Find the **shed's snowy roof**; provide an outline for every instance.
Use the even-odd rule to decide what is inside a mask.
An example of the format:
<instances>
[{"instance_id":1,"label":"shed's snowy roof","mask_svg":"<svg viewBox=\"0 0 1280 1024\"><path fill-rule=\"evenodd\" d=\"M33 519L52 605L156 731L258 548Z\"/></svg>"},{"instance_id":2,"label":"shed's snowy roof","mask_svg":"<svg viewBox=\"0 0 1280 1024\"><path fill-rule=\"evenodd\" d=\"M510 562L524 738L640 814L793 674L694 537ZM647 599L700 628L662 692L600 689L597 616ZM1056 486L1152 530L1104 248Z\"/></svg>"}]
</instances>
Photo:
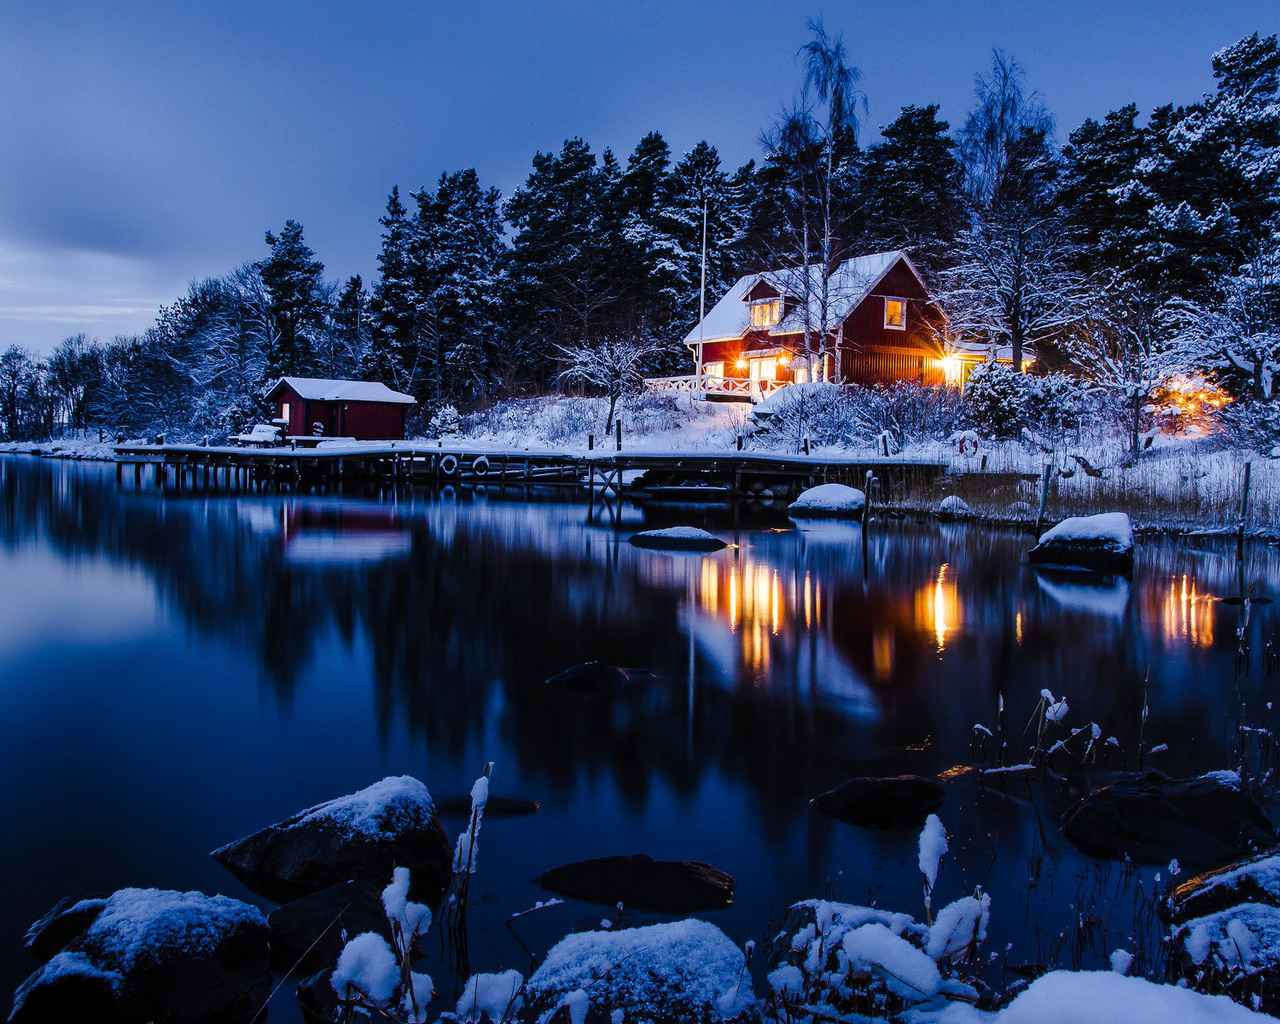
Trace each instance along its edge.
<instances>
[{"instance_id":1,"label":"shed's snowy roof","mask_svg":"<svg viewBox=\"0 0 1280 1024\"><path fill-rule=\"evenodd\" d=\"M804 277L807 271L810 277L810 324L815 328L822 323L820 265L813 264L807 267L777 270L746 275L739 279L708 312L702 324L701 339L706 342L735 339L743 336L750 327L750 310L745 298L755 285L762 281L793 297L804 295ZM865 299L899 260L903 260L916 277L921 277L905 252L899 250L856 257L839 264L828 280L827 327L832 331ZM770 335L795 334L804 330L804 311L798 305L781 322L770 329ZM695 325L684 340L686 345L696 344L700 336L699 326Z\"/></svg>"},{"instance_id":2,"label":"shed's snowy roof","mask_svg":"<svg viewBox=\"0 0 1280 1024\"><path fill-rule=\"evenodd\" d=\"M319 401L348 401L379 402L399 404L416 404L416 399L409 395L397 392L379 382L293 377L283 377L271 388L273 393L282 386L287 385L304 400Z\"/></svg>"}]
</instances>

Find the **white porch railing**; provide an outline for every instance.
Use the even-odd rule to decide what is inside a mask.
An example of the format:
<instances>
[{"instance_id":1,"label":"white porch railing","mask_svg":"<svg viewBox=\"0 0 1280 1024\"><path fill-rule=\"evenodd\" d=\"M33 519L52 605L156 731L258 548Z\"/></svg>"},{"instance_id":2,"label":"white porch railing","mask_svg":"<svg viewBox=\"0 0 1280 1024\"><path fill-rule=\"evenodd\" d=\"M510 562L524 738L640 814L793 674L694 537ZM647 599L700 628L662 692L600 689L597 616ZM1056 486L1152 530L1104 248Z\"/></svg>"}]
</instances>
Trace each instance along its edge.
<instances>
[{"instance_id":1,"label":"white porch railing","mask_svg":"<svg viewBox=\"0 0 1280 1024\"><path fill-rule=\"evenodd\" d=\"M700 397L713 396L737 397L756 402L791 383L790 381L762 380L705 375L699 378L696 374L661 378L650 378L645 380L645 390L657 392L669 392L693 394Z\"/></svg>"}]
</instances>

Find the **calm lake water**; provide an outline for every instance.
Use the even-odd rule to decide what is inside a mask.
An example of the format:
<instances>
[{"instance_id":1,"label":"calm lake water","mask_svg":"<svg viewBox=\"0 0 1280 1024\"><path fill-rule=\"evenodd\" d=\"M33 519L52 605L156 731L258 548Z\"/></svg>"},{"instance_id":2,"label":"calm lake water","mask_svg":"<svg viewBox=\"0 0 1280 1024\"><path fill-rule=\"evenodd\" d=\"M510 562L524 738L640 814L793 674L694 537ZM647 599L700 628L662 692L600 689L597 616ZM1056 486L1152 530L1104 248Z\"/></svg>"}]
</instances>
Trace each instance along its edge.
<instances>
[{"instance_id":1,"label":"calm lake water","mask_svg":"<svg viewBox=\"0 0 1280 1024\"><path fill-rule=\"evenodd\" d=\"M1268 707L1280 680L1263 675L1261 649L1280 624L1275 605L1254 608L1245 633L1255 657L1238 691L1235 668L1240 609L1214 600L1239 591L1234 545L1208 541L1143 541L1133 580L1100 587L1043 578L1023 563L1026 536L964 525L891 523L873 529L864 566L859 527L834 523L793 524L780 514L622 513L622 523L588 524L585 504L471 492L362 498L173 494L117 486L112 468L0 455L0 951L0 986L7 995L36 965L20 947L24 928L63 895L143 885L227 893L269 909L207 855L211 849L303 808L394 774L414 774L438 796L461 795L490 760L495 794L542 800L537 815L485 821L470 924L474 968L528 967L528 958L502 923L547 895L531 879L550 868L580 858L632 853L709 862L737 877L735 904L706 916L736 940L768 937L768 920L793 900L827 893L921 914L915 832L865 831L811 811L809 798L851 776L914 773L947 778L942 818L953 838L935 904L984 887L993 894L991 947L1011 964L1058 961L1090 967L1152 925L1137 891L1152 892L1155 869L1127 873L1081 857L1057 830L1060 800L1023 785L981 788L971 771L975 722L993 727L1002 694L1014 761L1027 753L1019 738L1045 687L1070 702L1069 726L1097 722L1134 760L1144 689L1149 684L1148 745L1170 745L1146 763L1180 775L1233 764L1242 693L1254 726L1278 725ZM590 658L652 671L656 681L588 699L544 687L545 678ZM707 557L635 550L625 539L644 522L708 525L732 545ZM573 902L523 919L518 931L534 952L603 909ZM1256 595L1280 596L1280 551L1251 547L1242 576ZM1113 907L1087 937L1072 928L1081 907ZM297 1020L287 985L271 1018ZM446 967L432 965L438 990L453 991Z\"/></svg>"}]
</instances>

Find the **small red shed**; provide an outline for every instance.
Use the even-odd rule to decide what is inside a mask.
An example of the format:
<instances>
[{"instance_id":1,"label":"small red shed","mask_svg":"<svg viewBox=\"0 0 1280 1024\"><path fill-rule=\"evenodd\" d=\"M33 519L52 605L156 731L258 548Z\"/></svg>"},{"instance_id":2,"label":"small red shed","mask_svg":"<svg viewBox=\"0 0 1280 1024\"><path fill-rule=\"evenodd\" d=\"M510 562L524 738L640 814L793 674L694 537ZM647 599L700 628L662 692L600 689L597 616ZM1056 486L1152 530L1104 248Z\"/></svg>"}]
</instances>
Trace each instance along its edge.
<instances>
[{"instance_id":1,"label":"small red shed","mask_svg":"<svg viewBox=\"0 0 1280 1024\"><path fill-rule=\"evenodd\" d=\"M268 400L275 403L278 418L287 421L286 434L292 436L314 436L349 437L358 440L403 440L405 435L405 420L408 407L417 403L412 396L397 392L378 382L292 377L282 377L268 392Z\"/></svg>"}]
</instances>

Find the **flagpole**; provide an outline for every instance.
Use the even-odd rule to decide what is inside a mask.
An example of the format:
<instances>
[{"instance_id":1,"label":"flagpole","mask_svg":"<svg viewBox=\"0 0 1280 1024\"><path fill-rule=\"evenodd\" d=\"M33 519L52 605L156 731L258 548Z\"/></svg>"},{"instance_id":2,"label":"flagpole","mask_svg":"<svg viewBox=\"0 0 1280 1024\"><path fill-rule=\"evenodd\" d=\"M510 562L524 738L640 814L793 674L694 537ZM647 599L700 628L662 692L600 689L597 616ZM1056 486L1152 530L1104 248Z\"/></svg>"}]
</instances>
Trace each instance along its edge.
<instances>
[{"instance_id":1,"label":"flagpole","mask_svg":"<svg viewBox=\"0 0 1280 1024\"><path fill-rule=\"evenodd\" d=\"M699 337L697 359L697 393L698 397L705 399L705 393L703 369L703 346L705 310L706 263L707 251L707 222L708 200L704 195L702 236Z\"/></svg>"}]
</instances>

